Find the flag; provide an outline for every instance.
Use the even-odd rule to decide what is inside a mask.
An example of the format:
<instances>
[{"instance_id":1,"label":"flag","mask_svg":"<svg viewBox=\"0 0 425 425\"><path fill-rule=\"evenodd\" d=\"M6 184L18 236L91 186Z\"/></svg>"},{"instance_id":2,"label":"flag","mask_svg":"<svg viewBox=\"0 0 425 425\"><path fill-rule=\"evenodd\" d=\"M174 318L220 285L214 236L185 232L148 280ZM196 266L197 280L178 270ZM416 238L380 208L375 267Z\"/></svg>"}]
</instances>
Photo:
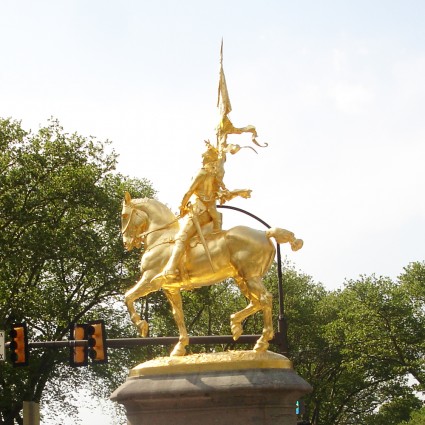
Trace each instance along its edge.
<instances>
[{"instance_id":1,"label":"flag","mask_svg":"<svg viewBox=\"0 0 425 425\"><path fill-rule=\"evenodd\" d=\"M220 54L220 73L218 90L218 94L217 107L219 108L220 114L222 118L231 112L232 109L228 92L227 87L226 81L223 69L223 41L222 39Z\"/></svg>"}]
</instances>

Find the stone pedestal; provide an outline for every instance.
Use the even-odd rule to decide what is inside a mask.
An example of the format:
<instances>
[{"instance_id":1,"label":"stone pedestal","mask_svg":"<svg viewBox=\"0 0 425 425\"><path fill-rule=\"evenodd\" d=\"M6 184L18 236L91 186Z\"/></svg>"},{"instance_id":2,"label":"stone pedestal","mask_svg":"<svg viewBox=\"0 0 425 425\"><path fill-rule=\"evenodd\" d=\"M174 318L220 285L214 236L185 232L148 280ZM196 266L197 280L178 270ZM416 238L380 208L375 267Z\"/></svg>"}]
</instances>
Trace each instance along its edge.
<instances>
[{"instance_id":1,"label":"stone pedestal","mask_svg":"<svg viewBox=\"0 0 425 425\"><path fill-rule=\"evenodd\" d=\"M125 406L129 425L249 425L296 425L295 402L312 390L310 385L301 378L293 371L291 362L285 357L271 352L257 353L250 351L232 351L223 353L200 354L181 357L165 357L144 363L131 370L126 382L111 395L111 399Z\"/></svg>"}]
</instances>

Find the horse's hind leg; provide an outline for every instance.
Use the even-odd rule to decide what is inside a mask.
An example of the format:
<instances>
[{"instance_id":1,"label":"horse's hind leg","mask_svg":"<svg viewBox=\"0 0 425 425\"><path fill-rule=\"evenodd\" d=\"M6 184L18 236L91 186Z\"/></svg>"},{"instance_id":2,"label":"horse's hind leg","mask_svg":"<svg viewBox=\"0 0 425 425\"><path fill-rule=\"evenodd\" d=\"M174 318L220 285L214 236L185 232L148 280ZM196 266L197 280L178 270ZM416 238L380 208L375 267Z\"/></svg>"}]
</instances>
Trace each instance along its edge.
<instances>
[{"instance_id":1,"label":"horse's hind leg","mask_svg":"<svg viewBox=\"0 0 425 425\"><path fill-rule=\"evenodd\" d=\"M181 294L179 289L174 290L164 290L164 292L171 305L174 319L178 327L179 331L179 341L174 348L170 355L173 356L184 356L186 352L186 347L189 343L189 339L185 324L184 317Z\"/></svg>"},{"instance_id":2,"label":"horse's hind leg","mask_svg":"<svg viewBox=\"0 0 425 425\"><path fill-rule=\"evenodd\" d=\"M151 283L151 280L156 273L150 272L145 272L140 280L136 284L136 285L126 292L124 297L126 305L130 314L131 321L135 324L139 331L139 333L142 337L146 337L148 333L148 324L146 320L141 319L140 315L136 312L134 302L138 299L147 295L152 292L159 290L161 288Z\"/></svg>"},{"instance_id":3,"label":"horse's hind leg","mask_svg":"<svg viewBox=\"0 0 425 425\"><path fill-rule=\"evenodd\" d=\"M266 289L263 283L261 278L257 278L254 282L255 293L261 305L261 309L263 313L263 330L262 335L257 341L254 347L254 351L261 352L266 351L269 346L269 341L274 337L274 333L272 319L272 296Z\"/></svg>"},{"instance_id":4,"label":"horse's hind leg","mask_svg":"<svg viewBox=\"0 0 425 425\"><path fill-rule=\"evenodd\" d=\"M234 340L236 340L242 335L243 331L242 322L249 316L261 309L258 303L249 302L251 303L244 309L230 316L231 320L231 329L232 335Z\"/></svg>"},{"instance_id":5,"label":"horse's hind leg","mask_svg":"<svg viewBox=\"0 0 425 425\"><path fill-rule=\"evenodd\" d=\"M266 290L265 293L261 300L263 315L263 319L264 323L262 335L257 341L254 347L254 351L261 352L266 351L269 346L269 342L274 336L273 326L272 319L272 295Z\"/></svg>"},{"instance_id":6,"label":"horse's hind leg","mask_svg":"<svg viewBox=\"0 0 425 425\"><path fill-rule=\"evenodd\" d=\"M230 322L232 335L234 340L236 340L243 334L242 322L248 317L261 309L261 305L255 297L252 297L247 285L246 281L242 279L235 279L238 286L243 294L250 302L247 307L240 311L231 315L230 317L231 321Z\"/></svg>"},{"instance_id":7,"label":"horse's hind leg","mask_svg":"<svg viewBox=\"0 0 425 425\"><path fill-rule=\"evenodd\" d=\"M263 310L263 319L264 323L262 335L258 340L254 348L254 351L266 351L269 345L269 341L273 338L274 334L272 322L272 296L266 289L260 276L255 278L245 279L246 287L239 285L244 295L249 299L250 303L245 309L231 316L231 323L233 336L235 340L240 336L241 332L235 336L234 330L242 330L241 323L248 316L260 310Z\"/></svg>"}]
</instances>

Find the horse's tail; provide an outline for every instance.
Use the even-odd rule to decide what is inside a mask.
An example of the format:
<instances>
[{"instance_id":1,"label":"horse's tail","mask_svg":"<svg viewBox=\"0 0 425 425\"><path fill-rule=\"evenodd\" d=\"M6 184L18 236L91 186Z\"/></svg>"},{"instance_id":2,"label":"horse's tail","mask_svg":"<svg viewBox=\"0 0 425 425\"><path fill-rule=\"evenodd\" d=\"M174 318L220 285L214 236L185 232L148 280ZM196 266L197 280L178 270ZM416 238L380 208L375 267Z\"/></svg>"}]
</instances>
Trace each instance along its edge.
<instances>
[{"instance_id":1,"label":"horse's tail","mask_svg":"<svg viewBox=\"0 0 425 425\"><path fill-rule=\"evenodd\" d=\"M296 251L302 248L303 244L303 240L299 239L296 239L294 233L282 228L271 228L265 231L268 238L274 238L278 244L286 243L290 243L292 251Z\"/></svg>"}]
</instances>

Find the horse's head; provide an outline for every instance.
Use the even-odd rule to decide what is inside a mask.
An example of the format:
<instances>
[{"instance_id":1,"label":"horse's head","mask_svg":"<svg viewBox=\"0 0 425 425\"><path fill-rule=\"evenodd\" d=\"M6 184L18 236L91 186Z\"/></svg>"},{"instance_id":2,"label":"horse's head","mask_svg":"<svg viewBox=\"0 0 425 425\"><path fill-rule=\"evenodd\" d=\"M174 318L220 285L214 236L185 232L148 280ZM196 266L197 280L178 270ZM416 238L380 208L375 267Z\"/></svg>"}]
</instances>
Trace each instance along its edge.
<instances>
[{"instance_id":1,"label":"horse's head","mask_svg":"<svg viewBox=\"0 0 425 425\"><path fill-rule=\"evenodd\" d=\"M123 206L121 220L121 230L124 246L129 252L135 247L140 248L142 240L141 235L146 229L148 221L148 217L146 213L136 208L132 201L130 194L126 191Z\"/></svg>"}]
</instances>

